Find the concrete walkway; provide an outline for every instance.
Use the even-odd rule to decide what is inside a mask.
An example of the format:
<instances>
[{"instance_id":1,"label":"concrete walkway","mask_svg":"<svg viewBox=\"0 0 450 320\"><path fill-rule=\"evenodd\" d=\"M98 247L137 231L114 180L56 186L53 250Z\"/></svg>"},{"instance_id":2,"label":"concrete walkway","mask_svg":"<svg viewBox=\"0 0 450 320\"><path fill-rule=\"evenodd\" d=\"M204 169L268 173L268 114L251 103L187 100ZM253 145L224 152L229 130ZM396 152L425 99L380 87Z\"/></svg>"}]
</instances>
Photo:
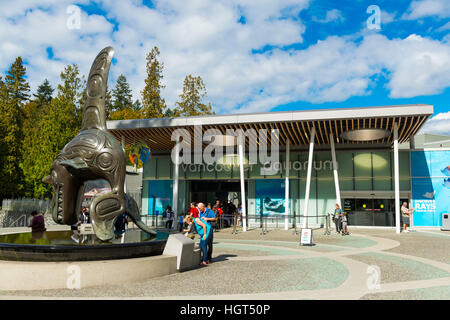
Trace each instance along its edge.
<instances>
[{"instance_id":1,"label":"concrete walkway","mask_svg":"<svg viewBox=\"0 0 450 320\"><path fill-rule=\"evenodd\" d=\"M322 230L315 230L314 235L315 246L300 246L298 242L299 236L293 234L292 230L272 230L266 235L262 236L256 228L245 233L231 234L230 230L222 230L214 234L214 246L213 263L206 267L134 284L129 283L119 286L109 286L76 290L51 290L35 292L0 292L0 298L5 299L29 298L34 299L122 299L126 298L141 299L223 300L270 299L384 299L387 293L392 293L390 299L416 298L435 299L450 299L450 238L448 233L436 231L403 233L397 236L393 230L353 229L351 236L324 235ZM201 282L196 290L185 289L187 284L197 283ZM420 243L415 252L411 253L410 243Z\"/></svg>"}]
</instances>

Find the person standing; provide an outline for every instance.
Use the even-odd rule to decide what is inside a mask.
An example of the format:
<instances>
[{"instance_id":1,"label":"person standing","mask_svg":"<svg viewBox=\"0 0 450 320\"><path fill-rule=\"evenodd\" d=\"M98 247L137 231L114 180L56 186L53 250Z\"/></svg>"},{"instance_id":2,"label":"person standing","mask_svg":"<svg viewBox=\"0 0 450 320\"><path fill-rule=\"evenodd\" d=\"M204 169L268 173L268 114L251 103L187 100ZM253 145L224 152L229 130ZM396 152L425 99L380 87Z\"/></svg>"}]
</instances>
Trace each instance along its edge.
<instances>
[{"instance_id":1,"label":"person standing","mask_svg":"<svg viewBox=\"0 0 450 320\"><path fill-rule=\"evenodd\" d=\"M165 228L170 229L172 228L172 226L174 218L174 213L172 210L170 205L169 204L166 208L166 209L163 214L163 217L167 218L166 219Z\"/></svg>"},{"instance_id":2,"label":"person standing","mask_svg":"<svg viewBox=\"0 0 450 320\"><path fill-rule=\"evenodd\" d=\"M410 227L410 216L414 210L408 209L407 204L407 202L403 202L401 209L401 222L403 225L403 232L409 232L409 230L407 230L407 227Z\"/></svg>"},{"instance_id":3,"label":"person standing","mask_svg":"<svg viewBox=\"0 0 450 320\"><path fill-rule=\"evenodd\" d=\"M201 218L194 218L194 222L197 232L200 236L200 244L199 244L202 254L202 262L199 264L203 266L209 264L208 256L209 254L208 245L211 241L212 244L212 236L213 232L212 228L205 218L199 217ZM204 203L201 203L203 206L204 207Z\"/></svg>"},{"instance_id":4,"label":"person standing","mask_svg":"<svg viewBox=\"0 0 450 320\"><path fill-rule=\"evenodd\" d=\"M213 229L211 223L217 220L216 216L212 210L206 207L204 203L199 203L198 206L199 213L199 217L207 223L211 229L211 234L206 243L207 247L207 259L206 263L208 264L210 263L212 258L213 244ZM198 231L198 228L195 229Z\"/></svg>"},{"instance_id":5,"label":"person standing","mask_svg":"<svg viewBox=\"0 0 450 320\"><path fill-rule=\"evenodd\" d=\"M121 215L116 219L114 229L115 229L114 232L116 235L121 235L125 233L126 231L126 227L128 224L128 222L127 215L124 213Z\"/></svg>"},{"instance_id":6,"label":"person standing","mask_svg":"<svg viewBox=\"0 0 450 320\"><path fill-rule=\"evenodd\" d=\"M32 218L33 217L30 225L27 226L32 228L32 233L35 233L42 232L46 231L45 222L43 215L39 213L35 210L34 209L31 213Z\"/></svg>"},{"instance_id":7,"label":"person standing","mask_svg":"<svg viewBox=\"0 0 450 320\"><path fill-rule=\"evenodd\" d=\"M81 213L79 217L79 225L82 224L87 224L91 223L90 220L90 216L88 211L86 207L83 207Z\"/></svg>"},{"instance_id":8,"label":"person standing","mask_svg":"<svg viewBox=\"0 0 450 320\"><path fill-rule=\"evenodd\" d=\"M333 220L335 224L336 228L336 232L339 233L341 232L341 225L342 211L339 205L340 204L336 204L336 208L334 211L334 215Z\"/></svg>"}]
</instances>

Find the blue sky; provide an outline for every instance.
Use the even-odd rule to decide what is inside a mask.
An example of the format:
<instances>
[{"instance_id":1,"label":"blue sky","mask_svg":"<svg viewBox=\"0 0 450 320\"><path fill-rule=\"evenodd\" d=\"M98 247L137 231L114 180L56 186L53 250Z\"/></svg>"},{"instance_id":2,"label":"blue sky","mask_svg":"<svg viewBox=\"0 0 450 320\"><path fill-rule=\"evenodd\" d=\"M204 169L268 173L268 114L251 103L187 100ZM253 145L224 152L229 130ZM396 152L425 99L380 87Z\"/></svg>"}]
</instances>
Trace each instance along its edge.
<instances>
[{"instance_id":1,"label":"blue sky","mask_svg":"<svg viewBox=\"0 0 450 320\"><path fill-rule=\"evenodd\" d=\"M424 103L434 105L435 116L427 125L426 130L435 133L450 133L450 0L404 0L388 1L342 0L338 1L322 0L240 0L140 1L136 0L112 1L29 0L16 2L0 1L0 69L5 71L19 54L25 59L30 82L33 89L47 77L55 88L59 81L59 74L66 64L77 63L83 75L87 73L94 57L104 46L111 45L115 48L114 64L111 69L109 87L113 86L118 75L124 74L132 85L134 98L139 98L145 80L145 56L156 44L161 50L160 60L164 62L164 89L162 93L170 107L174 106L181 91L184 77L188 74L199 75L204 79L208 92L206 100L212 103L216 113L227 113L294 110ZM369 29L366 22L373 13L366 10L374 4L380 9L380 29Z\"/></svg>"}]
</instances>

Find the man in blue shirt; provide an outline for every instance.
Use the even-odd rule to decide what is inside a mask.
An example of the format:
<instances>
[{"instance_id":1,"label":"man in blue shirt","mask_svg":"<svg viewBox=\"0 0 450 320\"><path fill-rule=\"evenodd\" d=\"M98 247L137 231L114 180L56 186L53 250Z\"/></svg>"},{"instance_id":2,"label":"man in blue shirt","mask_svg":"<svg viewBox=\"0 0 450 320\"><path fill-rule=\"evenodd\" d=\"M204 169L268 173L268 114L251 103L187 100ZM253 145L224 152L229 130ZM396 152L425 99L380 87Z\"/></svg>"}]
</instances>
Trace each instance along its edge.
<instances>
[{"instance_id":1,"label":"man in blue shirt","mask_svg":"<svg viewBox=\"0 0 450 320\"><path fill-rule=\"evenodd\" d=\"M211 227L211 236L209 241L207 244L207 263L208 265L211 261L213 248L213 229L211 225L211 221L215 221L217 220L216 216L213 211L205 206L204 203L198 203L199 217L201 218L208 223Z\"/></svg>"}]
</instances>

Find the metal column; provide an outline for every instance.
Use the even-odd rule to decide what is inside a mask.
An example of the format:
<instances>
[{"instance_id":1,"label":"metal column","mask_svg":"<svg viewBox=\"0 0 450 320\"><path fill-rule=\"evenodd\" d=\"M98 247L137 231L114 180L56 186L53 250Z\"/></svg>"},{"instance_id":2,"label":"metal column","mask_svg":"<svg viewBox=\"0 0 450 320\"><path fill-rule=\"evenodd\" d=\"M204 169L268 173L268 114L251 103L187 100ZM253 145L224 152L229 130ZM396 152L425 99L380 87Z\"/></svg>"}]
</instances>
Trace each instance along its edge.
<instances>
[{"instance_id":1,"label":"metal column","mask_svg":"<svg viewBox=\"0 0 450 320\"><path fill-rule=\"evenodd\" d=\"M127 178L126 171L125 169L124 185L124 193L128 192L127 191L127 187L126 182ZM125 138L123 135L121 138L122 148L125 154L126 151L125 150ZM125 155L126 157L126 154ZM126 168L126 165L125 166Z\"/></svg>"},{"instance_id":2,"label":"metal column","mask_svg":"<svg viewBox=\"0 0 450 320\"><path fill-rule=\"evenodd\" d=\"M246 204L245 189L244 168L244 143L245 139L243 135L241 133L238 137L238 149L239 153L240 173L241 195L241 210L243 227L243 231L246 232L247 231L246 216Z\"/></svg>"},{"instance_id":3,"label":"metal column","mask_svg":"<svg viewBox=\"0 0 450 320\"><path fill-rule=\"evenodd\" d=\"M397 123L394 123L394 127L393 131L394 135L394 179L395 201L395 213L396 229L396 233L399 234L401 229L400 222L400 201L399 178L399 164L398 141L398 127Z\"/></svg>"},{"instance_id":4,"label":"metal column","mask_svg":"<svg viewBox=\"0 0 450 320\"><path fill-rule=\"evenodd\" d=\"M289 180L290 160L290 142L288 138L286 145L286 162L285 175L286 173L285 182L285 224L284 229L288 231L289 217Z\"/></svg>"},{"instance_id":5,"label":"metal column","mask_svg":"<svg viewBox=\"0 0 450 320\"><path fill-rule=\"evenodd\" d=\"M315 132L315 128L312 128L311 133L310 142L309 153L308 162L307 177L305 195L305 199L304 220L304 228L308 228L308 210L309 200L310 190L311 176L313 161L313 152L314 146Z\"/></svg>"},{"instance_id":6,"label":"metal column","mask_svg":"<svg viewBox=\"0 0 450 320\"><path fill-rule=\"evenodd\" d=\"M180 159L179 155L180 149L180 141L177 141L175 145L175 161L174 166L173 187L173 191L172 208L175 214L173 226L173 228L176 228L179 214L178 213L178 194L179 172L179 165Z\"/></svg>"},{"instance_id":7,"label":"metal column","mask_svg":"<svg viewBox=\"0 0 450 320\"><path fill-rule=\"evenodd\" d=\"M336 202L342 210L340 192L339 181L338 177L336 155L335 150L334 137L332 133L330 133L331 149L332 158L333 166L333 172L335 185L336 201Z\"/></svg>"}]
</instances>

